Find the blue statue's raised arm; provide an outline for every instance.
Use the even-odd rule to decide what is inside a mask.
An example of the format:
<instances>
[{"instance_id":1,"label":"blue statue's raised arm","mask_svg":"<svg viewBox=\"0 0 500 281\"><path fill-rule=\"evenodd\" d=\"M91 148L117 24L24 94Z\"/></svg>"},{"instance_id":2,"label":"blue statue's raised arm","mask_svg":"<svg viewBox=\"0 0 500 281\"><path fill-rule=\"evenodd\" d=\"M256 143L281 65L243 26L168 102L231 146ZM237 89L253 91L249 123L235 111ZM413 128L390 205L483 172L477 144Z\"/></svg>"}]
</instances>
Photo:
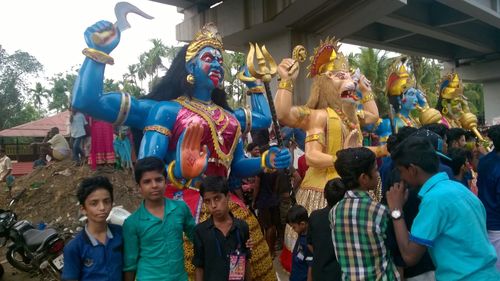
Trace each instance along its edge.
<instances>
[{"instance_id":1,"label":"blue statue's raised arm","mask_svg":"<svg viewBox=\"0 0 500 281\"><path fill-rule=\"evenodd\" d=\"M266 129L270 127L272 120L269 104L269 102L264 94L264 88L261 82L252 77L245 66L241 68L238 77L248 88L248 92L251 96L251 109L245 108L239 108L234 111L234 115L239 120L243 132L248 132L253 129Z\"/></svg>"},{"instance_id":2,"label":"blue statue's raised arm","mask_svg":"<svg viewBox=\"0 0 500 281\"><path fill-rule=\"evenodd\" d=\"M84 53L87 57L84 62L81 68L73 90L72 107L82 112L90 115L98 119L117 124L122 124L141 129L145 126L145 122L144 118L152 107L157 102L149 100L138 100L125 93L115 93L103 94L103 83L105 67L105 63L112 63L112 58L108 55L118 44L120 40L120 32L116 29L114 38L103 45L99 45L93 42L91 38L94 33L113 29L113 25L109 22L101 21L88 28L85 32L85 40L89 48L84 49Z\"/></svg>"}]
</instances>

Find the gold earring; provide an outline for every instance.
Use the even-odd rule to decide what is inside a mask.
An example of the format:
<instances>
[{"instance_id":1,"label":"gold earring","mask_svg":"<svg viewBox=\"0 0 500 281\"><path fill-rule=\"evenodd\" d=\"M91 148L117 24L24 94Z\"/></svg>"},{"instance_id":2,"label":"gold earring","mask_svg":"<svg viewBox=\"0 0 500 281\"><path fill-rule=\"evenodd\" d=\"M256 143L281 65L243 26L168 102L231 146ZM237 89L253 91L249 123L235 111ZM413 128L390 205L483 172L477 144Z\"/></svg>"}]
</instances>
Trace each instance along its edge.
<instances>
[{"instance_id":1,"label":"gold earring","mask_svg":"<svg viewBox=\"0 0 500 281\"><path fill-rule=\"evenodd\" d=\"M193 75L192 74L188 74L186 78L186 81L190 84L194 85L195 81L195 79Z\"/></svg>"}]
</instances>

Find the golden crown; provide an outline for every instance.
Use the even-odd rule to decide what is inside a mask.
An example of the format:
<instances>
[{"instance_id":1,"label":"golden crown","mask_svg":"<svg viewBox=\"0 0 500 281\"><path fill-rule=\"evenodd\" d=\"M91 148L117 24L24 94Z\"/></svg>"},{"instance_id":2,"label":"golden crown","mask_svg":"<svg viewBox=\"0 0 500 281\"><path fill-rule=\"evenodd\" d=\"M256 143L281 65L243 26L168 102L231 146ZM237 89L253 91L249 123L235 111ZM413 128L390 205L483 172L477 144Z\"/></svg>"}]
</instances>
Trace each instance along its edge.
<instances>
[{"instance_id":1,"label":"golden crown","mask_svg":"<svg viewBox=\"0 0 500 281\"><path fill-rule=\"evenodd\" d=\"M463 92L463 88L461 84L460 79L457 73L450 73L443 77L441 81L440 86L440 94L442 98L447 99L453 99L461 96Z\"/></svg>"},{"instance_id":2,"label":"golden crown","mask_svg":"<svg viewBox=\"0 0 500 281\"><path fill-rule=\"evenodd\" d=\"M218 49L222 51L223 49L222 39L220 34L217 29L216 25L213 23L206 23L202 28L195 36L195 38L189 45L187 49L185 58L186 62L191 60L202 48L209 46Z\"/></svg>"},{"instance_id":3,"label":"golden crown","mask_svg":"<svg viewBox=\"0 0 500 281\"><path fill-rule=\"evenodd\" d=\"M314 49L313 56L309 57L311 62L307 69L309 71L307 75L308 77L312 78L317 75L322 74L329 71L349 71L349 66L347 58L341 53L339 53L340 43L339 45L339 40L335 40L335 36L331 38L327 37L324 42L320 40L320 45Z\"/></svg>"},{"instance_id":4,"label":"golden crown","mask_svg":"<svg viewBox=\"0 0 500 281\"><path fill-rule=\"evenodd\" d=\"M414 86L415 81L411 78L404 64L406 59L402 59L397 61L391 66L390 71L386 84L386 93L391 96L398 96L402 95L407 88Z\"/></svg>"}]
</instances>

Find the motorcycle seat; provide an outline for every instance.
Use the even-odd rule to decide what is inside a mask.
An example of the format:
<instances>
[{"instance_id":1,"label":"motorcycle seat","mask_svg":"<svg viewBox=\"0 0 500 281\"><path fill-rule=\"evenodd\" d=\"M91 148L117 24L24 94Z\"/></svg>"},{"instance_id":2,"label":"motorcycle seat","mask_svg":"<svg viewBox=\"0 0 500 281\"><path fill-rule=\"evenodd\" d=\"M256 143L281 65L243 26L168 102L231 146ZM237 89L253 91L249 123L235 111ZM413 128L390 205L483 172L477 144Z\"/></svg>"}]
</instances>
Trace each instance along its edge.
<instances>
[{"instance_id":1,"label":"motorcycle seat","mask_svg":"<svg viewBox=\"0 0 500 281\"><path fill-rule=\"evenodd\" d=\"M57 235L57 231L55 229L47 228L49 229L42 230L34 229L30 229L23 233L23 237L26 244L26 245L30 251L36 251L38 247L43 248L42 245L53 237Z\"/></svg>"}]
</instances>

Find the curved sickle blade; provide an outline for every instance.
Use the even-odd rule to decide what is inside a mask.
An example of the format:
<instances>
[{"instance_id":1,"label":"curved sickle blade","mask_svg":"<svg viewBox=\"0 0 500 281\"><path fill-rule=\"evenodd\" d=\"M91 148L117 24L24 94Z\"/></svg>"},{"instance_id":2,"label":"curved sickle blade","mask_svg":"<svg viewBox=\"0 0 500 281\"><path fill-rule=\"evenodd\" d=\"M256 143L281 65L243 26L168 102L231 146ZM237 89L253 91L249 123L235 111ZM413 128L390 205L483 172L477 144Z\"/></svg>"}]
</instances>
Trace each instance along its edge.
<instances>
[{"instance_id":1,"label":"curved sickle blade","mask_svg":"<svg viewBox=\"0 0 500 281\"><path fill-rule=\"evenodd\" d=\"M127 17L128 13L134 13L143 17L147 19L153 19L153 17L139 9L139 8L127 2L118 2L115 6L115 13L117 20L115 26L122 32L127 29L131 27L128 21L127 22Z\"/></svg>"}]
</instances>

